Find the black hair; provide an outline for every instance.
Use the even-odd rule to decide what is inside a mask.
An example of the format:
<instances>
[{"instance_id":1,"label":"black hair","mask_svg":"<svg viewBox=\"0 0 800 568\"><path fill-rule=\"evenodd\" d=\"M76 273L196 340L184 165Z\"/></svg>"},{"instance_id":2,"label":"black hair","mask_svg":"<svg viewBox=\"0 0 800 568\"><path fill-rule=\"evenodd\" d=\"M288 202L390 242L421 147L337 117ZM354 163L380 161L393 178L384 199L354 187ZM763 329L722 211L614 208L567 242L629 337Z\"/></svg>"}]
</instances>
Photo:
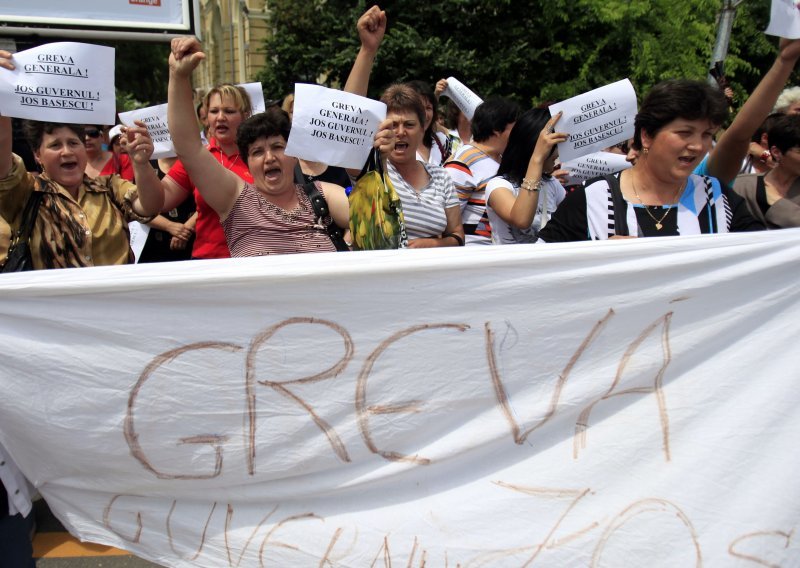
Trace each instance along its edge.
<instances>
[{"instance_id":1,"label":"black hair","mask_svg":"<svg viewBox=\"0 0 800 568\"><path fill-rule=\"evenodd\" d=\"M434 133L438 120L438 114L437 103L434 91L428 83L420 80L413 80L406 83L423 98L428 100L432 106L433 111L431 123L425 131L423 138L423 142L426 147L432 147L434 139ZM424 126L424 119L422 123ZM423 108L424 110L424 101Z\"/></svg>"},{"instance_id":2,"label":"black hair","mask_svg":"<svg viewBox=\"0 0 800 568\"><path fill-rule=\"evenodd\" d=\"M85 129L83 125L75 124L48 122L44 122L29 120L23 121L23 130L26 139L31 148L34 153L38 152L43 140L45 134L51 134L56 130L63 127L71 130L83 144L85 137Z\"/></svg>"},{"instance_id":3,"label":"black hair","mask_svg":"<svg viewBox=\"0 0 800 568\"><path fill-rule=\"evenodd\" d=\"M256 140L273 136L282 136L284 140L288 140L291 127L291 123L287 113L279 107L269 107L265 112L253 115L242 122L239 127L236 141L241 159L247 164L249 156L249 148Z\"/></svg>"},{"instance_id":4,"label":"black hair","mask_svg":"<svg viewBox=\"0 0 800 568\"><path fill-rule=\"evenodd\" d=\"M507 146L503 153L497 174L503 177L514 184L520 185L525 175L533 152L540 134L551 117L548 110L536 108L523 113L517 120L510 133Z\"/></svg>"},{"instance_id":5,"label":"black hair","mask_svg":"<svg viewBox=\"0 0 800 568\"><path fill-rule=\"evenodd\" d=\"M632 147L637 150L642 150L642 131L654 138L665 125L677 119L694 120L707 119L715 126L721 126L728 116L728 103L721 91L705 82L686 79L674 79L661 82L652 88L642 103L635 119L634 137Z\"/></svg>"},{"instance_id":6,"label":"black hair","mask_svg":"<svg viewBox=\"0 0 800 568\"><path fill-rule=\"evenodd\" d=\"M755 132L751 138L751 141L756 143L761 144L763 135L766 134L768 135L768 132L773 126L777 120L786 115L783 113L773 113L768 116Z\"/></svg>"},{"instance_id":7,"label":"black hair","mask_svg":"<svg viewBox=\"0 0 800 568\"><path fill-rule=\"evenodd\" d=\"M488 99L477 107L473 116L471 124L471 129L472 137L475 142L482 142L487 140L496 132L503 132L509 124L514 123L521 113L521 108L516 102L500 97L493 97Z\"/></svg>"},{"instance_id":8,"label":"black hair","mask_svg":"<svg viewBox=\"0 0 800 568\"><path fill-rule=\"evenodd\" d=\"M458 128L458 123L459 115L461 111L458 107L452 100L453 99L448 99L445 106L445 112L444 121L445 125L448 129L455 130Z\"/></svg>"},{"instance_id":9,"label":"black hair","mask_svg":"<svg viewBox=\"0 0 800 568\"><path fill-rule=\"evenodd\" d=\"M776 118L767 132L768 142L770 148L776 146L783 154L795 147L800 147L800 115L782 115Z\"/></svg>"}]
</instances>

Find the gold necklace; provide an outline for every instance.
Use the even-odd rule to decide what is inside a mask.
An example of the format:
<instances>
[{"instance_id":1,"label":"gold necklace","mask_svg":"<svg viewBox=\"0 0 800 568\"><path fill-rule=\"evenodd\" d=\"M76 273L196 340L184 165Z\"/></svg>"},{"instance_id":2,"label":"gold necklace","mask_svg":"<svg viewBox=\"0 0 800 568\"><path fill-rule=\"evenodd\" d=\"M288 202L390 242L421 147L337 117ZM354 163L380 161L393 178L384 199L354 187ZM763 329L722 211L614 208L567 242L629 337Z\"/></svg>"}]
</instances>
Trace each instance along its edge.
<instances>
[{"instance_id":1,"label":"gold necklace","mask_svg":"<svg viewBox=\"0 0 800 568\"><path fill-rule=\"evenodd\" d=\"M649 206L644 204L636 188L633 178L631 176L631 183L635 196L644 209L647 214L655 223L656 230L659 231L663 228L663 222L672 208L667 208L666 212L658 219L649 211ZM678 197L683 191L686 185L686 181L684 181L675 194L672 201L673 203L677 201Z\"/></svg>"},{"instance_id":2,"label":"gold necklace","mask_svg":"<svg viewBox=\"0 0 800 568\"><path fill-rule=\"evenodd\" d=\"M240 157L241 156L237 153L233 159L228 162L230 163L226 165L223 159L227 157L220 146L220 152L218 162L224 167L230 171L233 171L232 167L236 164Z\"/></svg>"}]
</instances>

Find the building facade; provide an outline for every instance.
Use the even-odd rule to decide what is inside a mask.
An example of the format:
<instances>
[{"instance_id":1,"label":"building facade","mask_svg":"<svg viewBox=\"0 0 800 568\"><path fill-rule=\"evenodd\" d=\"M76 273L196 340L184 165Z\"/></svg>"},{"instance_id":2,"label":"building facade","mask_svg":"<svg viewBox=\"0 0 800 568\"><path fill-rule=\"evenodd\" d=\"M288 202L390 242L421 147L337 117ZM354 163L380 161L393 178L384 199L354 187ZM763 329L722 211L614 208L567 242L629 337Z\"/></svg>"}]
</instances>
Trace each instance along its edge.
<instances>
[{"instance_id":1,"label":"building facade","mask_svg":"<svg viewBox=\"0 0 800 568\"><path fill-rule=\"evenodd\" d=\"M264 41L269 31L267 21L268 0L200 0L199 32L207 57L195 71L194 82L197 93L204 93L217 84L225 82L232 83L245 83L254 81L257 74L267 64Z\"/></svg>"}]
</instances>

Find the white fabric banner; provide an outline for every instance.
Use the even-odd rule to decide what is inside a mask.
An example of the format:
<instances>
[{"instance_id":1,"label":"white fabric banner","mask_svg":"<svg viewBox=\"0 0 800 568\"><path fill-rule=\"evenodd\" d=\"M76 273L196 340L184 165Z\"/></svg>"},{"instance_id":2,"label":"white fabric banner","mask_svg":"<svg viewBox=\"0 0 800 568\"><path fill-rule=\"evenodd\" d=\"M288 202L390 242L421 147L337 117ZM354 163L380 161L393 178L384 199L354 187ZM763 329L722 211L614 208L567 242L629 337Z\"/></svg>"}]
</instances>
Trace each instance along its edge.
<instances>
[{"instance_id":1,"label":"white fabric banner","mask_svg":"<svg viewBox=\"0 0 800 568\"><path fill-rule=\"evenodd\" d=\"M562 118L555 124L555 130L569 135L565 142L558 144L559 156L562 161L569 161L617 144L633 137L635 117L637 113L637 102L634 88L627 78L555 104L548 107L552 117L563 110Z\"/></svg>"},{"instance_id":2,"label":"white fabric banner","mask_svg":"<svg viewBox=\"0 0 800 568\"><path fill-rule=\"evenodd\" d=\"M0 374L0 440L65 525L82 539L120 547L167 566L592 566L635 567L797 565L800 509L797 329L800 318L799 229L764 233L561 244L307 255L21 273L0 276L0 331L5 349Z\"/></svg>"},{"instance_id":3,"label":"white fabric banner","mask_svg":"<svg viewBox=\"0 0 800 568\"><path fill-rule=\"evenodd\" d=\"M16 68L12 71L0 67L0 114L19 118L66 123L111 125L115 124L115 110L116 104L114 82L114 49L109 47L69 42L58 42L44 45L13 54L12 60Z\"/></svg>"},{"instance_id":4,"label":"white fabric banner","mask_svg":"<svg viewBox=\"0 0 800 568\"><path fill-rule=\"evenodd\" d=\"M287 155L311 161L353 169L362 169L373 146L374 136L380 124L386 117L386 107L384 103L342 91L315 85L297 83L295 87L292 127L285 151Z\"/></svg>"}]
</instances>

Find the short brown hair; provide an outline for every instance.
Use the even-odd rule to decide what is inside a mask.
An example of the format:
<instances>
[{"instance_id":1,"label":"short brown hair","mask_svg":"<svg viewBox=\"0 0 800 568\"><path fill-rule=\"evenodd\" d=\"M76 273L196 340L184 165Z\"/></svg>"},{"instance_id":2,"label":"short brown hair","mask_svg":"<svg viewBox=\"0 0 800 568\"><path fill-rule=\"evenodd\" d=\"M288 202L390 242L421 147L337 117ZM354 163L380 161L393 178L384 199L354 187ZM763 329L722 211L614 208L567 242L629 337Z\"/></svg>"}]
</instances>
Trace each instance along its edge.
<instances>
[{"instance_id":1,"label":"short brown hair","mask_svg":"<svg viewBox=\"0 0 800 568\"><path fill-rule=\"evenodd\" d=\"M23 122L23 130L27 141L34 153L38 151L42 143L45 134L51 134L56 130L63 127L72 130L80 141L84 143L85 133L85 129L83 125L75 124L48 122L43 122L31 120L27 120ZM103 127L100 127L101 131Z\"/></svg>"},{"instance_id":2,"label":"short brown hair","mask_svg":"<svg viewBox=\"0 0 800 568\"><path fill-rule=\"evenodd\" d=\"M393 84L385 90L380 100L387 105L387 113L391 112L410 111L417 115L421 126L424 126L425 120L425 110L421 96L412 88L405 84Z\"/></svg>"}]
</instances>

